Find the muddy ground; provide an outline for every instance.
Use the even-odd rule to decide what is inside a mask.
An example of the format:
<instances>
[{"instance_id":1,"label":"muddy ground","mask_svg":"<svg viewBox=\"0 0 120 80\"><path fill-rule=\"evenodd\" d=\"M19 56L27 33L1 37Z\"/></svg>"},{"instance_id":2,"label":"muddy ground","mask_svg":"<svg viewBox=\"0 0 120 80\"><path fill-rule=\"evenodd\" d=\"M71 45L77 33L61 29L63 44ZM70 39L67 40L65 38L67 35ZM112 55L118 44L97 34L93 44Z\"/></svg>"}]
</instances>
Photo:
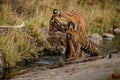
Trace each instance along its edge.
<instances>
[{"instance_id":1,"label":"muddy ground","mask_svg":"<svg viewBox=\"0 0 120 80\"><path fill-rule=\"evenodd\" d=\"M120 51L116 54L117 53L113 54L112 53L112 58L109 59L107 55L104 59L99 59L97 60L77 63L73 64L65 65L62 67L51 69L47 69L43 67L44 68L37 67L28 69L23 71L24 73L17 75L12 79L10 80L107 80L107 78L115 72L115 71L120 70Z\"/></svg>"}]
</instances>

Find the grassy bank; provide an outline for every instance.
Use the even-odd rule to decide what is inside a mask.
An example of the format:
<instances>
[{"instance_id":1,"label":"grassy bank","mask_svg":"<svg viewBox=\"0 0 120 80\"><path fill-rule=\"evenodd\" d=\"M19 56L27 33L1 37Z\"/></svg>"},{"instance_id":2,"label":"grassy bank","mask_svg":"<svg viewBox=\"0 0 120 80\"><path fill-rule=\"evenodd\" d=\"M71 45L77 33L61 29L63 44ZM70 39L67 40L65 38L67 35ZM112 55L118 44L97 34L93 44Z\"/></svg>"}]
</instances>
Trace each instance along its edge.
<instances>
[{"instance_id":1,"label":"grassy bank","mask_svg":"<svg viewBox=\"0 0 120 80\"><path fill-rule=\"evenodd\" d=\"M6 64L7 67L11 67L15 65L15 63L19 61L24 58L32 56L37 58L38 53L37 52L37 47L36 49L35 44L31 43L31 41L29 37L30 36L25 33L17 30L12 30L14 31L11 31L5 35L0 35L0 49L4 55Z\"/></svg>"},{"instance_id":2,"label":"grassy bank","mask_svg":"<svg viewBox=\"0 0 120 80\"><path fill-rule=\"evenodd\" d=\"M96 32L102 34L103 32L107 32L111 29L113 25L120 26L120 19L119 10L116 9L117 5L115 0L114 2L111 0L7 0L3 1L0 1L0 25L15 25L19 24L23 21L24 21L26 25L25 28L31 30L33 35L31 35L39 40L41 40L41 37L39 32L40 28L44 27L48 27L48 23L51 15L52 15L52 10L56 8L62 11L68 11L75 10L83 14L86 18L88 22L90 32L92 33ZM29 56L38 56L36 55L37 53L36 46L31 44L30 43L29 38L28 40L27 36L30 36L20 31L18 31L12 30L14 31L10 31L10 33L6 35L1 35L0 38L0 48L3 52L4 53L6 62L11 66L14 66L16 62L21 60L23 58ZM15 51L13 48L14 44L15 44L19 45L21 49L19 51Z\"/></svg>"}]
</instances>

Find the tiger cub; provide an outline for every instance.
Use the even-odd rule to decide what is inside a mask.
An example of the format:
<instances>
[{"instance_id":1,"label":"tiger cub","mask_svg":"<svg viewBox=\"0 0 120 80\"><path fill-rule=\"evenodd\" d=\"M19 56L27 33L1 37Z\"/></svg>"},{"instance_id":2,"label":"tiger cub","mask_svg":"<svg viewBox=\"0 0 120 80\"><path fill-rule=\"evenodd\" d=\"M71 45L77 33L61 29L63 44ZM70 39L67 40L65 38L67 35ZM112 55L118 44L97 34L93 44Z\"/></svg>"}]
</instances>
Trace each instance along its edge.
<instances>
[{"instance_id":1,"label":"tiger cub","mask_svg":"<svg viewBox=\"0 0 120 80\"><path fill-rule=\"evenodd\" d=\"M76 28L76 25L72 22L68 22L67 33L66 31L67 35L67 42L69 43L67 43L69 47L70 52L69 53L69 59L72 60L80 57L84 57L84 53L87 53L91 55L89 56L97 56L101 53L96 44L90 40L89 39L87 35L82 35L82 31L79 35L78 32L79 34L78 30L74 29Z\"/></svg>"}]
</instances>

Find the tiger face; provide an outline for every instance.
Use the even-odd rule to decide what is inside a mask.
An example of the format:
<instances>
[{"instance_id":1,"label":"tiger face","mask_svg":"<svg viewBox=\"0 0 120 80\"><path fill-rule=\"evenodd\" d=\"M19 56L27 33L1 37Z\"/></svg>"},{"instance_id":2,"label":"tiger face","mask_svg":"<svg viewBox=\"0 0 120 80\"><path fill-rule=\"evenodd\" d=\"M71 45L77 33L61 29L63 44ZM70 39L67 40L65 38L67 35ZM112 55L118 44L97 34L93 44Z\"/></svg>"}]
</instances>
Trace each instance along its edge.
<instances>
[{"instance_id":1,"label":"tiger face","mask_svg":"<svg viewBox=\"0 0 120 80\"><path fill-rule=\"evenodd\" d=\"M60 11L56 9L53 10L53 15L50 20L49 23L50 24L49 27L49 31L60 31L65 32L66 30L68 21L66 20L67 19L62 16Z\"/></svg>"}]
</instances>

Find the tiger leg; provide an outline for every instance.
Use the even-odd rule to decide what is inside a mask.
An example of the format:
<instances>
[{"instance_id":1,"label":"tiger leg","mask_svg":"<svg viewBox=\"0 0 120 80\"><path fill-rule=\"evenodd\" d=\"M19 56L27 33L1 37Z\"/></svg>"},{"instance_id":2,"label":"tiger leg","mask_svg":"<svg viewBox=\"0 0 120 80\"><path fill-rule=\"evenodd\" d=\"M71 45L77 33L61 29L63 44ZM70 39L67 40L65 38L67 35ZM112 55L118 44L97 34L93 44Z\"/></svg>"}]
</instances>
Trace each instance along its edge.
<instances>
[{"instance_id":1,"label":"tiger leg","mask_svg":"<svg viewBox=\"0 0 120 80\"><path fill-rule=\"evenodd\" d=\"M71 60L74 60L75 58L75 51L72 41L70 39L69 43L70 53L69 59Z\"/></svg>"},{"instance_id":2,"label":"tiger leg","mask_svg":"<svg viewBox=\"0 0 120 80\"><path fill-rule=\"evenodd\" d=\"M84 58L85 57L84 52L85 51L81 50L81 44L77 43L75 46L75 53L76 51L75 58L79 59L77 58Z\"/></svg>"},{"instance_id":3,"label":"tiger leg","mask_svg":"<svg viewBox=\"0 0 120 80\"><path fill-rule=\"evenodd\" d=\"M75 58L78 59L79 58L80 50L81 45L78 43L76 43L74 47L75 47Z\"/></svg>"},{"instance_id":4,"label":"tiger leg","mask_svg":"<svg viewBox=\"0 0 120 80\"><path fill-rule=\"evenodd\" d=\"M82 50L80 50L79 56L80 58L84 58L85 56L85 52Z\"/></svg>"}]
</instances>

